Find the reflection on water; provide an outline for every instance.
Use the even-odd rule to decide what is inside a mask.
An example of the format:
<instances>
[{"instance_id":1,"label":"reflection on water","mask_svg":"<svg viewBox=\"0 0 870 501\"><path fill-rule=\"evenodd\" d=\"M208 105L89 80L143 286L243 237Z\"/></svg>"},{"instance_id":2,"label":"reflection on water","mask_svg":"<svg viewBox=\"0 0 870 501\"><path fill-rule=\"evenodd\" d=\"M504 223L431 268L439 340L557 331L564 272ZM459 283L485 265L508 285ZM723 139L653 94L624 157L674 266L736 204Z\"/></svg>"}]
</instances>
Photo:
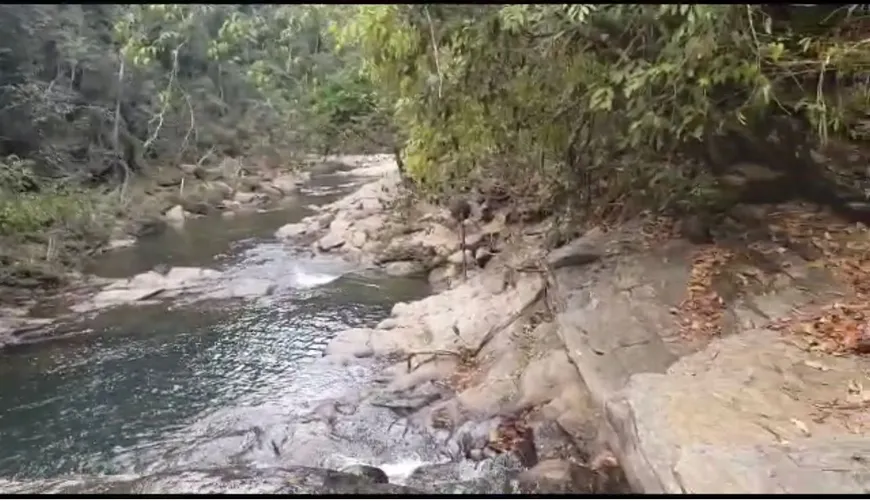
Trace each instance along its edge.
<instances>
[{"instance_id":1,"label":"reflection on water","mask_svg":"<svg viewBox=\"0 0 870 501\"><path fill-rule=\"evenodd\" d=\"M271 237L276 229L289 222L297 221L311 213L310 206L326 204L336 200L360 185L365 179L339 174L320 174L312 177L310 186L303 187L298 194L282 202L282 208L262 213L242 212L230 219L217 215L188 219L182 232L171 228L159 235L141 239L137 245L101 256L87 271L102 276L112 278L122 278L149 270L160 263L175 266L215 266L225 261L224 257L241 246L250 246L254 242Z\"/></svg>"},{"instance_id":2,"label":"reflection on water","mask_svg":"<svg viewBox=\"0 0 870 501\"><path fill-rule=\"evenodd\" d=\"M89 325L97 334L48 345L38 345L3 357L0 374L0 476L40 477L75 471L114 472L114 458L142 447L161 449L161 439L218 409L258 405L282 395L308 360L319 356L332 335L345 327L371 325L387 315L394 301L419 296L420 284L364 281L359 278L346 278L323 287L304 290L266 306L254 306L168 310L164 307L118 310L99 317Z\"/></svg>"},{"instance_id":3,"label":"reflection on water","mask_svg":"<svg viewBox=\"0 0 870 501\"><path fill-rule=\"evenodd\" d=\"M131 248L101 257L92 270L103 276L128 276L159 264L221 267L229 280L268 279L278 286L272 295L257 301L176 307L169 305L115 309L74 328L89 333L61 341L24 347L0 356L0 476L43 477L73 472L102 473L148 468L148 462L177 445L178 435L216 415L238 416L265 403L288 410L298 406L314 390L340 385L340 379L305 369L307 362L318 356L334 334L345 328L372 325L386 316L395 302L419 298L427 290L419 281L348 274L353 271L348 265L294 254L284 245L270 240L275 228L304 216L308 204L327 202L350 190L348 175L320 175L308 195L303 193L292 207L283 211L237 218L228 221L192 220L183 233L169 233ZM252 420L286 419L287 413L264 414L260 409Z\"/></svg>"}]
</instances>

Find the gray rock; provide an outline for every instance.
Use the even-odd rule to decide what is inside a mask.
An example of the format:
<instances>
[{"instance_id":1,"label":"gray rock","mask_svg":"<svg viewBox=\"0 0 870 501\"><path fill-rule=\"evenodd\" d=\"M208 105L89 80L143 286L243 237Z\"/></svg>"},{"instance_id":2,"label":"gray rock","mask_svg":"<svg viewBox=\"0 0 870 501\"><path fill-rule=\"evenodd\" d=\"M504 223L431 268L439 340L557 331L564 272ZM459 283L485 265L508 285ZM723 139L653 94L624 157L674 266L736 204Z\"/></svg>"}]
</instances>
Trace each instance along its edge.
<instances>
[{"instance_id":1,"label":"gray rock","mask_svg":"<svg viewBox=\"0 0 870 501\"><path fill-rule=\"evenodd\" d=\"M0 491L13 494L111 494L116 495L139 494L245 494L249 495L264 494L304 495L325 494L363 494L374 495L397 494L418 494L422 492L407 487L373 482L368 478L327 469L300 467L250 469L242 468L192 469L146 475L75 476L46 480L0 480Z\"/></svg>"},{"instance_id":2,"label":"gray rock","mask_svg":"<svg viewBox=\"0 0 870 501\"><path fill-rule=\"evenodd\" d=\"M601 234L600 230L594 229L589 232L585 235L551 252L548 256L547 260L550 267L554 269L565 267L580 266L592 263L600 259L603 255L603 251L600 244Z\"/></svg>"},{"instance_id":3,"label":"gray rock","mask_svg":"<svg viewBox=\"0 0 870 501\"><path fill-rule=\"evenodd\" d=\"M308 228L307 224L301 223L293 223L282 226L275 233L275 237L279 239L290 239L297 238L303 235L307 232Z\"/></svg>"},{"instance_id":4,"label":"gray rock","mask_svg":"<svg viewBox=\"0 0 870 501\"><path fill-rule=\"evenodd\" d=\"M421 263L413 261L394 261L396 262L391 262L384 265L384 270L387 275L397 277L401 277L419 275L426 272L425 266Z\"/></svg>"},{"instance_id":5,"label":"gray rock","mask_svg":"<svg viewBox=\"0 0 870 501\"><path fill-rule=\"evenodd\" d=\"M328 251L336 249L343 246L345 243L345 239L340 234L334 233L330 233L318 240L317 245L318 249L322 251Z\"/></svg>"},{"instance_id":6,"label":"gray rock","mask_svg":"<svg viewBox=\"0 0 870 501\"><path fill-rule=\"evenodd\" d=\"M354 464L341 469L342 472L359 476L367 479L377 484L389 484L389 479L384 471L376 467L360 464Z\"/></svg>"},{"instance_id":7,"label":"gray rock","mask_svg":"<svg viewBox=\"0 0 870 501\"><path fill-rule=\"evenodd\" d=\"M169 209L164 215L165 220L169 223L175 225L180 225L184 223L185 219L184 208L180 205L176 205Z\"/></svg>"}]
</instances>

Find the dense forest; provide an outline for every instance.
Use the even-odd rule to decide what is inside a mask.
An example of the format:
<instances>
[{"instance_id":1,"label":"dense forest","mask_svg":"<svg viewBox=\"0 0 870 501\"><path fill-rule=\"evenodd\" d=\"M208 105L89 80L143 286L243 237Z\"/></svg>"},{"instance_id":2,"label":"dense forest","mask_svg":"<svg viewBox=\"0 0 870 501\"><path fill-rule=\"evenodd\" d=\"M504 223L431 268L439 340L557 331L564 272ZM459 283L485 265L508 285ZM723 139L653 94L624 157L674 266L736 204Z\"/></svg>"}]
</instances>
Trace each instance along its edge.
<instances>
[{"instance_id":1,"label":"dense forest","mask_svg":"<svg viewBox=\"0 0 870 501\"><path fill-rule=\"evenodd\" d=\"M803 197L825 203L861 218L867 205L867 163L861 149L870 134L870 50L866 44L870 22L864 5L606 5L600 4L500 5L76 5L6 5L1 7L0 89L0 282L46 281L107 240L119 219L132 217L131 186L160 169L215 163L226 157L267 157L290 163L294 155L307 152L392 151L399 155L406 175L420 195L435 198L470 190L536 202L537 214L570 207L586 217L623 218L645 211L717 211L741 198ZM735 173L747 177L746 163L763 168L762 180L777 179L760 190L733 190Z\"/></svg>"}]
</instances>

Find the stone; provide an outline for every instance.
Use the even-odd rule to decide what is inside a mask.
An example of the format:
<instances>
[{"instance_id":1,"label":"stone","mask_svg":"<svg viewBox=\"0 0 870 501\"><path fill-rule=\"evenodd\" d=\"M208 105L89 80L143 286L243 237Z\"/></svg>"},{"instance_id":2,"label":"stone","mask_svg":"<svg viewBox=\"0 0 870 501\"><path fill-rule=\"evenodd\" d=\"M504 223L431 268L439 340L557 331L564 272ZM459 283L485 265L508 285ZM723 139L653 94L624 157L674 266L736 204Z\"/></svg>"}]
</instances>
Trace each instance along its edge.
<instances>
[{"instance_id":1,"label":"stone","mask_svg":"<svg viewBox=\"0 0 870 501\"><path fill-rule=\"evenodd\" d=\"M271 181L271 186L282 192L285 196L296 192L301 182L293 175L286 174L276 178Z\"/></svg>"},{"instance_id":2,"label":"stone","mask_svg":"<svg viewBox=\"0 0 870 501\"><path fill-rule=\"evenodd\" d=\"M596 473L587 468L565 460L555 459L548 459L540 462L530 469L521 473L518 477L521 491L528 493L547 494L587 494L600 492L597 488L598 481Z\"/></svg>"},{"instance_id":3,"label":"stone","mask_svg":"<svg viewBox=\"0 0 870 501\"><path fill-rule=\"evenodd\" d=\"M238 191L243 192L252 192L256 191L263 181L255 177L242 177L237 180L237 187Z\"/></svg>"},{"instance_id":4,"label":"stone","mask_svg":"<svg viewBox=\"0 0 870 501\"><path fill-rule=\"evenodd\" d=\"M209 184L208 189L211 192L209 198L212 199L220 199L220 200L232 198L235 190L228 184L223 181L215 181Z\"/></svg>"},{"instance_id":5,"label":"stone","mask_svg":"<svg viewBox=\"0 0 870 501\"><path fill-rule=\"evenodd\" d=\"M107 250L112 250L130 247L136 244L136 239L132 238L124 238L120 239L114 239L110 241L107 245Z\"/></svg>"},{"instance_id":6,"label":"stone","mask_svg":"<svg viewBox=\"0 0 870 501\"><path fill-rule=\"evenodd\" d=\"M465 257L465 263L471 268L475 263L475 258L471 251L467 250L463 251L457 251L450 255L447 260L449 263L462 266L463 262L463 254Z\"/></svg>"},{"instance_id":7,"label":"stone","mask_svg":"<svg viewBox=\"0 0 870 501\"><path fill-rule=\"evenodd\" d=\"M365 244L368 238L366 232L362 231L356 231L351 234L349 243L354 247L358 248L362 248Z\"/></svg>"},{"instance_id":8,"label":"stone","mask_svg":"<svg viewBox=\"0 0 870 501\"><path fill-rule=\"evenodd\" d=\"M369 480L376 484L385 484L389 483L389 479L384 471L376 467L360 464L354 464L341 469L342 472L360 476Z\"/></svg>"},{"instance_id":9,"label":"stone","mask_svg":"<svg viewBox=\"0 0 870 501\"><path fill-rule=\"evenodd\" d=\"M341 235L331 232L317 241L317 247L318 249L325 252L333 250L343 246L345 243L345 239Z\"/></svg>"},{"instance_id":10,"label":"stone","mask_svg":"<svg viewBox=\"0 0 870 501\"><path fill-rule=\"evenodd\" d=\"M583 236L559 248L554 250L548 255L547 260L550 267L554 269L565 267L581 266L592 263L599 260L603 255L603 251L600 245L600 240L604 234L599 230L593 229Z\"/></svg>"},{"instance_id":11,"label":"stone","mask_svg":"<svg viewBox=\"0 0 870 501\"><path fill-rule=\"evenodd\" d=\"M420 262L410 261L394 261L384 265L384 270L387 275L395 277L404 277L424 274L426 271L425 267Z\"/></svg>"},{"instance_id":12,"label":"stone","mask_svg":"<svg viewBox=\"0 0 870 501\"><path fill-rule=\"evenodd\" d=\"M476 249L474 256L474 259L478 266L482 268L486 266L492 258L493 254L490 249L483 247Z\"/></svg>"},{"instance_id":13,"label":"stone","mask_svg":"<svg viewBox=\"0 0 870 501\"><path fill-rule=\"evenodd\" d=\"M169 223L175 225L181 225L185 222L184 208L180 205L176 205L167 211L164 215L165 220Z\"/></svg>"},{"instance_id":14,"label":"stone","mask_svg":"<svg viewBox=\"0 0 870 501\"><path fill-rule=\"evenodd\" d=\"M274 234L275 238L284 240L297 238L307 233L308 229L307 225L303 223L290 223L279 228Z\"/></svg>"},{"instance_id":15,"label":"stone","mask_svg":"<svg viewBox=\"0 0 870 501\"><path fill-rule=\"evenodd\" d=\"M220 179L224 177L222 173L218 170L211 170L201 166L194 168L193 174L196 178L205 181L212 181Z\"/></svg>"},{"instance_id":16,"label":"stone","mask_svg":"<svg viewBox=\"0 0 870 501\"><path fill-rule=\"evenodd\" d=\"M233 196L233 200L241 204L248 204L252 202L258 198L258 194L254 193L239 191Z\"/></svg>"},{"instance_id":17,"label":"stone","mask_svg":"<svg viewBox=\"0 0 870 501\"><path fill-rule=\"evenodd\" d=\"M264 194L273 200L277 200L283 198L285 194L280 189L276 188L267 182L263 182L258 186L258 191Z\"/></svg>"},{"instance_id":18,"label":"stone","mask_svg":"<svg viewBox=\"0 0 870 501\"><path fill-rule=\"evenodd\" d=\"M100 476L90 475L74 475L44 480L0 480L0 491L17 494L59 494L168 495L177 495L180 491L189 494L212 495L216 493L242 495L357 495L421 494L419 490L386 483L377 483L357 475L325 469L296 466L289 467L253 468L232 467L182 470L141 475L128 474Z\"/></svg>"},{"instance_id":19,"label":"stone","mask_svg":"<svg viewBox=\"0 0 870 501\"><path fill-rule=\"evenodd\" d=\"M183 171L171 169L164 169L156 176L156 184L161 187L174 187L181 184L183 177Z\"/></svg>"}]
</instances>

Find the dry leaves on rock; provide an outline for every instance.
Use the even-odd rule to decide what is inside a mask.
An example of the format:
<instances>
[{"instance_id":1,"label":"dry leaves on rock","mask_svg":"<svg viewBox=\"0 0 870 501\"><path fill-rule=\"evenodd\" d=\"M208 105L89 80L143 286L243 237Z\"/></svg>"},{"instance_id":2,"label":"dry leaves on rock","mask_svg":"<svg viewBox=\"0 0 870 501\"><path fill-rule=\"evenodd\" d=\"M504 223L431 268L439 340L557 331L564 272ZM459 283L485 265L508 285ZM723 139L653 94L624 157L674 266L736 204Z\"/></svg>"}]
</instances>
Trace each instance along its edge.
<instances>
[{"instance_id":1,"label":"dry leaves on rock","mask_svg":"<svg viewBox=\"0 0 870 501\"><path fill-rule=\"evenodd\" d=\"M732 256L731 252L715 246L708 246L700 250L695 256L687 287L687 297L680 305L676 312L679 316L680 332L684 337L693 339L715 337L721 333L721 323L724 310L724 301L714 289L713 284L714 279Z\"/></svg>"},{"instance_id":2,"label":"dry leaves on rock","mask_svg":"<svg viewBox=\"0 0 870 501\"><path fill-rule=\"evenodd\" d=\"M769 326L773 329L785 331L803 338L807 350L838 354L849 352L867 353L870 348L870 327L868 323L870 308L870 302L865 300L851 303L834 303L809 312L804 312L775 322Z\"/></svg>"},{"instance_id":3,"label":"dry leaves on rock","mask_svg":"<svg viewBox=\"0 0 870 501\"><path fill-rule=\"evenodd\" d=\"M532 432L527 421L528 413L524 412L517 416L511 416L504 419L497 426L490 434L488 441L487 446L498 453L502 453L519 450L527 445L532 439Z\"/></svg>"},{"instance_id":4,"label":"dry leaves on rock","mask_svg":"<svg viewBox=\"0 0 870 501\"><path fill-rule=\"evenodd\" d=\"M870 232L862 225L849 225L827 212L804 207L774 214L774 229L791 243L809 244L819 251L818 265L828 269L838 280L851 289L850 297L846 301L835 303L807 312L803 312L775 322L771 327L806 338L808 349L833 353L870 353Z\"/></svg>"}]
</instances>

